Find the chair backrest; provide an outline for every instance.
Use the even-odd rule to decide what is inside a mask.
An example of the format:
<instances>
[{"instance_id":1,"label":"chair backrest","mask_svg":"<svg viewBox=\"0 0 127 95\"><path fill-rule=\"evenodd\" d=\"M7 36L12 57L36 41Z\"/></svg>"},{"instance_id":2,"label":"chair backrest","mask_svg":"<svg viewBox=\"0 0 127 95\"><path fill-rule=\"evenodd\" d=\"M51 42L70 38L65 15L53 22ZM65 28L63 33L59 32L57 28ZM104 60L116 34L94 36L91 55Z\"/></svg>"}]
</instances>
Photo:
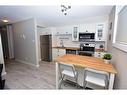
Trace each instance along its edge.
<instances>
[{"instance_id":1,"label":"chair backrest","mask_svg":"<svg viewBox=\"0 0 127 95\"><path fill-rule=\"evenodd\" d=\"M89 68L85 68L85 71L88 71L101 74L107 74L107 72L98 70L93 69Z\"/></svg>"},{"instance_id":2,"label":"chair backrest","mask_svg":"<svg viewBox=\"0 0 127 95\"><path fill-rule=\"evenodd\" d=\"M89 68L85 68L84 71L85 69L85 73L87 71L95 73L100 74L106 75L109 80L109 73L104 71L97 70Z\"/></svg>"},{"instance_id":3,"label":"chair backrest","mask_svg":"<svg viewBox=\"0 0 127 95\"><path fill-rule=\"evenodd\" d=\"M75 75L75 70L76 72L74 65L73 64L69 64L63 63L61 62L59 66L60 66L60 70L63 71L64 70L73 71Z\"/></svg>"}]
</instances>

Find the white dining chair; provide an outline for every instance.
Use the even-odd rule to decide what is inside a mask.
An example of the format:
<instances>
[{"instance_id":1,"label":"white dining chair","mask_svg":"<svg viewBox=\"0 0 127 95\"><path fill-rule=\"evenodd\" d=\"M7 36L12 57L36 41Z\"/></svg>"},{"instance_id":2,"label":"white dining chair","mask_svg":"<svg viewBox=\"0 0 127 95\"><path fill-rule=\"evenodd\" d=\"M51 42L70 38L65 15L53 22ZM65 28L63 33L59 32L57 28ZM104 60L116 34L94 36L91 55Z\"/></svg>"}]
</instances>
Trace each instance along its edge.
<instances>
[{"instance_id":1,"label":"white dining chair","mask_svg":"<svg viewBox=\"0 0 127 95\"><path fill-rule=\"evenodd\" d=\"M90 83L103 87L105 89L109 88L108 87L109 77L109 73L102 71L100 71L88 68L85 68L84 71L84 80L83 87L86 88L87 82Z\"/></svg>"},{"instance_id":2,"label":"white dining chair","mask_svg":"<svg viewBox=\"0 0 127 95\"><path fill-rule=\"evenodd\" d=\"M74 79L76 84L76 87L78 87L78 81L77 83L78 75L78 74L74 66L75 65L63 63L60 63L59 68L60 68L60 72L61 76L60 82L59 86L60 84L60 89L63 81L64 81L65 77L66 76L70 77Z\"/></svg>"}]
</instances>

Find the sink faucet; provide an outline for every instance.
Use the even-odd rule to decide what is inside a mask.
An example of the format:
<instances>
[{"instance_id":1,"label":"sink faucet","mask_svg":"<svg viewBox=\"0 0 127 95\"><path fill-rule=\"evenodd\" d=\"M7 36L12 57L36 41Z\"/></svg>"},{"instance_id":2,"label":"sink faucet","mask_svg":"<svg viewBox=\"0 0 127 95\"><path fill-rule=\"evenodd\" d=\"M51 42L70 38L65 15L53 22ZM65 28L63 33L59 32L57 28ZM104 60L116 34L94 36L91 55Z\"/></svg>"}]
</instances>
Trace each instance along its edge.
<instances>
[{"instance_id":1,"label":"sink faucet","mask_svg":"<svg viewBox=\"0 0 127 95\"><path fill-rule=\"evenodd\" d=\"M63 40L60 41L60 46L63 47L64 47Z\"/></svg>"}]
</instances>

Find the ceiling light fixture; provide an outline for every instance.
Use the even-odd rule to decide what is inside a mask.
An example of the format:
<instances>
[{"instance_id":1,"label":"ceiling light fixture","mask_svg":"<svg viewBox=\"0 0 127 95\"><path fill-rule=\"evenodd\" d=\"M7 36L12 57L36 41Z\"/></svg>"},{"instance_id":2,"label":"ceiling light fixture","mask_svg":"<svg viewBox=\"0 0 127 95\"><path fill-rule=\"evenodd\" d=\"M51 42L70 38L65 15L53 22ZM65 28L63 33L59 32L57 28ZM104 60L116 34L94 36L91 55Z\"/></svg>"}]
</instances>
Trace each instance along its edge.
<instances>
[{"instance_id":1,"label":"ceiling light fixture","mask_svg":"<svg viewBox=\"0 0 127 95\"><path fill-rule=\"evenodd\" d=\"M1 20L6 23L9 22L9 21L5 19Z\"/></svg>"},{"instance_id":2,"label":"ceiling light fixture","mask_svg":"<svg viewBox=\"0 0 127 95\"><path fill-rule=\"evenodd\" d=\"M67 15L67 11L72 8L70 7L72 6L61 5L61 12L65 14L63 15Z\"/></svg>"}]
</instances>

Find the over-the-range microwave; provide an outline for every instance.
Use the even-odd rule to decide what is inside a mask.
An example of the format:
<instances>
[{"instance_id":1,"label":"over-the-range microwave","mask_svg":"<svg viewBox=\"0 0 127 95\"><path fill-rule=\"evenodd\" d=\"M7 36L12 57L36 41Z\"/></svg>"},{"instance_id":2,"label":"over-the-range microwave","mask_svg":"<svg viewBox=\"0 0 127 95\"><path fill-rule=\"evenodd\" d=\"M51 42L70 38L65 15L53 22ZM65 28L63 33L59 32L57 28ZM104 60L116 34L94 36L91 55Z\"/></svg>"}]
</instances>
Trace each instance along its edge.
<instances>
[{"instance_id":1,"label":"over-the-range microwave","mask_svg":"<svg viewBox=\"0 0 127 95\"><path fill-rule=\"evenodd\" d=\"M89 42L90 41L91 42L95 41L95 33L79 33L79 41L82 42Z\"/></svg>"}]
</instances>

